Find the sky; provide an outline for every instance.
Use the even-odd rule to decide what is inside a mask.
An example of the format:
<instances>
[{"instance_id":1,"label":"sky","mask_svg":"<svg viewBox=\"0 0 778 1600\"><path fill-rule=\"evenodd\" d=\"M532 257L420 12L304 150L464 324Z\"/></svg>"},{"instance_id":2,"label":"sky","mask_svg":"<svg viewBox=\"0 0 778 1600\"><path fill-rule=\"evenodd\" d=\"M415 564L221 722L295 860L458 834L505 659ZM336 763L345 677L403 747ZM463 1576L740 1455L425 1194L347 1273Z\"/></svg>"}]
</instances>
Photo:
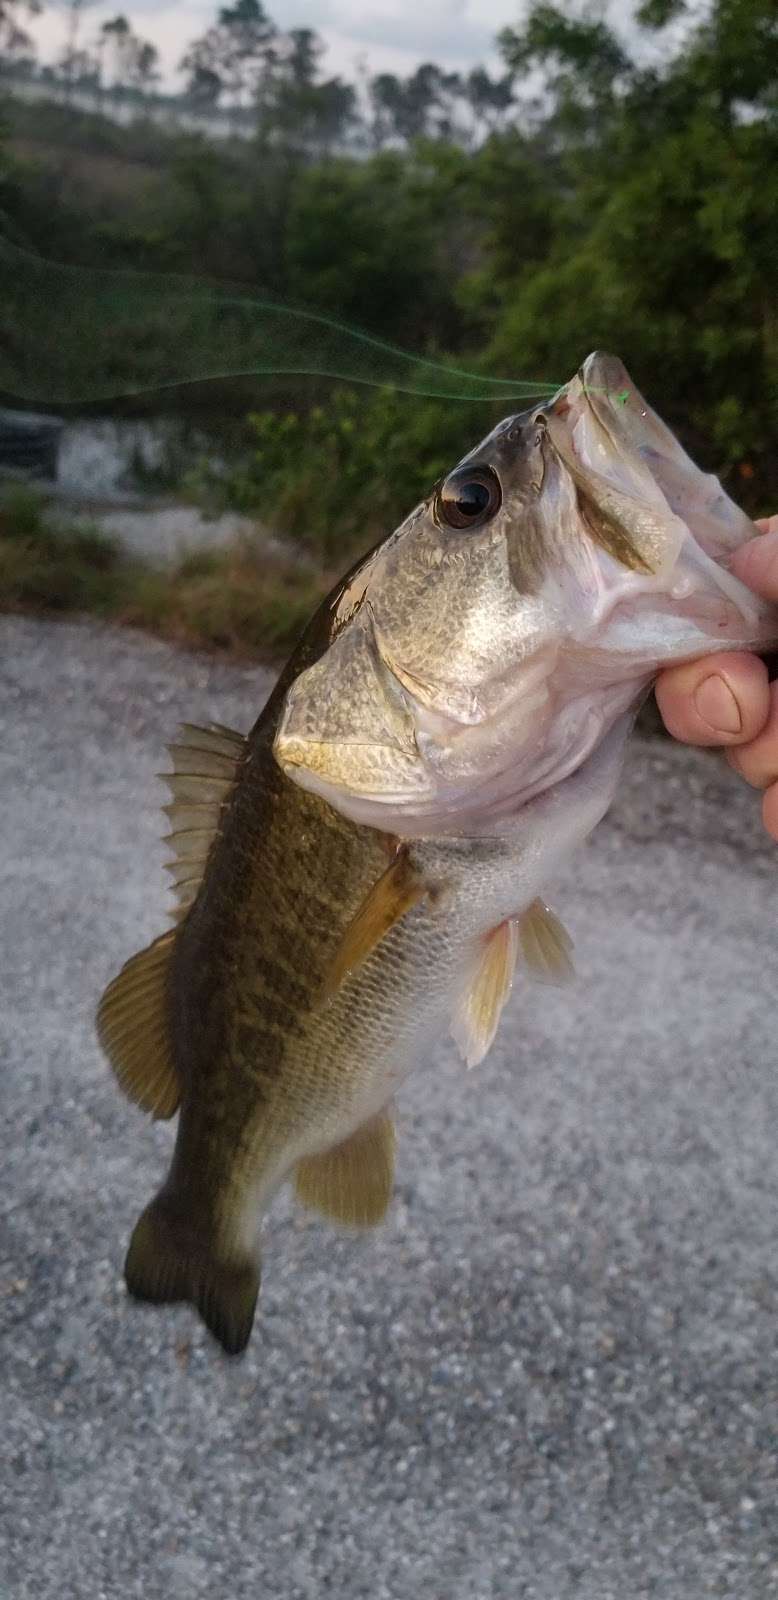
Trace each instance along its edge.
<instances>
[{"instance_id":1,"label":"sky","mask_svg":"<svg viewBox=\"0 0 778 1600\"><path fill-rule=\"evenodd\" d=\"M327 48L322 63L323 72L353 80L364 70L409 73L422 61L433 60L444 68L463 70L480 63L494 71L502 68L495 36L503 26L520 23L530 0L264 0L266 11L279 28L310 27L320 35ZM220 6L230 0L125 0L82 0L80 45L89 46L102 23L122 12L130 21L136 33L155 44L160 53L164 89L174 90L184 85L176 70L187 44L213 24ZM61 54L66 37L69 0L45 0L42 16L23 25L34 35L42 61L54 61ZM634 13L639 0L595 0L595 10L601 9L622 36L635 45ZM641 60L663 54L669 38L684 31L684 23L670 27L655 45L643 36L638 47ZM688 10L690 21L705 11L708 0L691 0ZM585 0L579 0L570 10L586 9ZM556 0L566 10L569 0Z\"/></svg>"},{"instance_id":2,"label":"sky","mask_svg":"<svg viewBox=\"0 0 778 1600\"><path fill-rule=\"evenodd\" d=\"M321 34L328 48L322 66L327 73L355 77L360 59L372 71L408 72L424 60L433 59L444 67L462 69L481 62L493 66L498 62L494 39L501 26L516 22L524 6L520 0L412 0L265 0L266 10L280 28L311 27ZM122 11L128 18L136 32L159 47L166 87L176 87L175 69L187 42L208 28L223 0L132 0L123 6L120 0L83 0L80 42L88 45L102 22ZM24 24L36 39L42 59L51 61L60 53L65 38L67 7L61 0L58 5L47 4L43 15L32 24Z\"/></svg>"}]
</instances>

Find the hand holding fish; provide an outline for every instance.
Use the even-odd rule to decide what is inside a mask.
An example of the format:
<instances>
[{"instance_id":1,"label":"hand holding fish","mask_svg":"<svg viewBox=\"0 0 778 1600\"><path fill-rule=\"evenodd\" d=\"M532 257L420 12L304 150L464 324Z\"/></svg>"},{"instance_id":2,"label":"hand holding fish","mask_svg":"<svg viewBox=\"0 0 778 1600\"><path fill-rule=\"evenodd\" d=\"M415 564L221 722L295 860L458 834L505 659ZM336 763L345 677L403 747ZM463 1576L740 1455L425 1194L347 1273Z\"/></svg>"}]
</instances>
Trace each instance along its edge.
<instances>
[{"instance_id":1,"label":"hand holding fish","mask_svg":"<svg viewBox=\"0 0 778 1600\"><path fill-rule=\"evenodd\" d=\"M778 682L769 683L765 664L755 655L738 652L711 656L667 670L660 675L656 690L657 703L668 731L678 739L697 746L727 746L727 760L752 786L764 791L762 812L765 829L778 841ZM732 570L750 589L767 600L778 601L778 514L757 523L763 533L734 552Z\"/></svg>"}]
</instances>

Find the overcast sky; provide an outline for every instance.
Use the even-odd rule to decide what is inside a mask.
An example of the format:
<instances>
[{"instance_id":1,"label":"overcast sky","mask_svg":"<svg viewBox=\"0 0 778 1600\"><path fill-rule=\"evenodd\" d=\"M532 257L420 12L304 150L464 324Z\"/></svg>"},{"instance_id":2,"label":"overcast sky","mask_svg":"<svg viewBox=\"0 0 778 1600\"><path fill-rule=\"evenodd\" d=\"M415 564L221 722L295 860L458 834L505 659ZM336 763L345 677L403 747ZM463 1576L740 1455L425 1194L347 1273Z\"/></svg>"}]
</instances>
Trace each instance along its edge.
<instances>
[{"instance_id":1,"label":"overcast sky","mask_svg":"<svg viewBox=\"0 0 778 1600\"><path fill-rule=\"evenodd\" d=\"M267 12L282 30L303 25L317 30L328 48L322 64L325 72L353 79L362 63L372 72L384 70L406 73L427 59L446 67L460 69L482 62L493 70L500 65L495 36L504 25L518 23L527 12L529 0L264 0ZM187 44L213 24L220 6L228 0L123 0L82 0L80 43L88 47L102 23L122 11L140 36L152 41L159 49L166 88L182 87L175 71ZM44 0L43 16L24 24L34 34L42 59L52 62L63 51L70 0ZM635 43L634 14L639 0L598 0L601 7L621 34ZM682 36L687 24L673 25L655 40L643 34L638 47L641 60L662 56L673 38ZM706 12L710 0L691 0L687 10L691 22ZM586 10L586 0L557 0L563 10Z\"/></svg>"},{"instance_id":2,"label":"overcast sky","mask_svg":"<svg viewBox=\"0 0 778 1600\"><path fill-rule=\"evenodd\" d=\"M445 66L460 68L496 60L494 37L501 26L516 21L523 7L523 0L266 0L266 10L280 27L310 26L321 34L328 47L324 70L353 78L359 58L366 59L371 70L411 71L421 60L432 59ZM85 1L81 26L81 44L88 44L103 21L123 10L137 32L158 46L169 85L186 42L207 29L223 0L175 0L132 0L128 5ZM65 35L66 5L47 5L43 16L30 26L44 59L52 61L61 50Z\"/></svg>"}]
</instances>

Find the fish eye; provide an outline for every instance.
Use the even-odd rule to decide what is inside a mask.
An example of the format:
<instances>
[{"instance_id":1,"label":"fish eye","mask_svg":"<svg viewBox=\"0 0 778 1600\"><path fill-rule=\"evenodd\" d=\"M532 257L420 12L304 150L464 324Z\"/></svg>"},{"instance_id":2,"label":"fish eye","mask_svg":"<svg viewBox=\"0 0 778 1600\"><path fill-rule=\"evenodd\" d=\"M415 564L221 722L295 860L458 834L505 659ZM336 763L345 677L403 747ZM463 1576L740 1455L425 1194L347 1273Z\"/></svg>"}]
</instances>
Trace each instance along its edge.
<instances>
[{"instance_id":1,"label":"fish eye","mask_svg":"<svg viewBox=\"0 0 778 1600\"><path fill-rule=\"evenodd\" d=\"M436 493L434 507L437 521L455 529L471 529L482 526L495 515L502 502L502 491L497 473L491 467L469 467L465 466L450 474L442 483Z\"/></svg>"}]
</instances>

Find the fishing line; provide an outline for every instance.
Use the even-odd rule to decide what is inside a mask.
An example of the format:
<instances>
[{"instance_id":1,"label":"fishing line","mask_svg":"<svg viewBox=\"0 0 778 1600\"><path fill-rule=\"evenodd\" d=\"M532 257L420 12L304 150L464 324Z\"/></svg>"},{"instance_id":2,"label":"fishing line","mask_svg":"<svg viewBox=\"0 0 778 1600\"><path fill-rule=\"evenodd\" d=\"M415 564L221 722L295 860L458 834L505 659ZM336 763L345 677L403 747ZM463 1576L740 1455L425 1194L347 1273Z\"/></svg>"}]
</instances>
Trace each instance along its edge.
<instances>
[{"instance_id":1,"label":"fishing line","mask_svg":"<svg viewBox=\"0 0 778 1600\"><path fill-rule=\"evenodd\" d=\"M302 309L192 276L66 265L45 259L0 233L0 392L23 401L63 405L110 400L200 380L289 375L321 377L393 389L411 395L462 401L515 401L552 397L561 385L494 377L414 355L325 314Z\"/></svg>"}]
</instances>

